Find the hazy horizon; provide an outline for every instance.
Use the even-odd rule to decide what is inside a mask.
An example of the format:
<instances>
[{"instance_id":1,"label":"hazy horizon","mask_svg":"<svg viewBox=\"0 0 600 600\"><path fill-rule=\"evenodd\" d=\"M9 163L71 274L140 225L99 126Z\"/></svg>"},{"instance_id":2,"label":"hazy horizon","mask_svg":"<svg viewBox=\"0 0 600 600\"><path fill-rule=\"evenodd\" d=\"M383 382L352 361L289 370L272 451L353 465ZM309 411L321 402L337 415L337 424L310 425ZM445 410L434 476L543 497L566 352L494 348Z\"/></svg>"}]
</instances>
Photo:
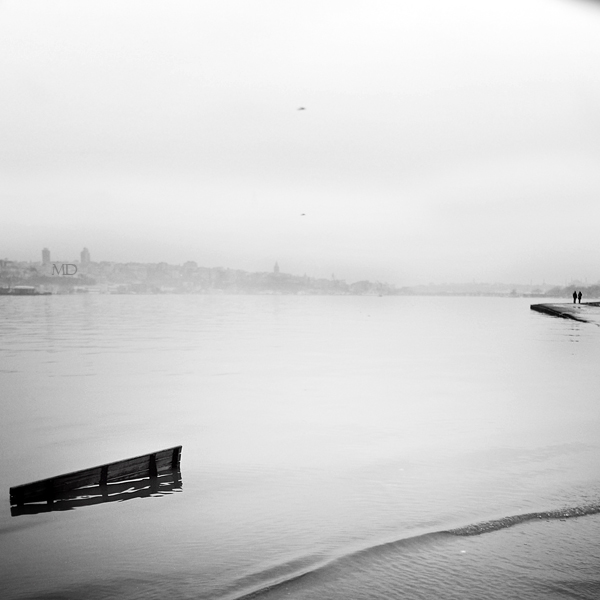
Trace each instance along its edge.
<instances>
[{"instance_id":1,"label":"hazy horizon","mask_svg":"<svg viewBox=\"0 0 600 600\"><path fill-rule=\"evenodd\" d=\"M504 285L512 285L540 287L551 287L558 286L563 287L573 285L595 285L600 284L600 278L588 282L587 277L583 280L572 278L562 282L531 279L529 282L521 282L489 280L439 281L430 281L403 285L402 287L440 287L489 285L493 286ZM191 259L173 263L166 261L154 261L140 260L136 261L124 260L116 260L108 261L102 258L91 255L91 263L97 263L138 264L145 265L164 263L177 267L183 267L186 262L195 262L199 268L218 269L227 269L259 273L268 273L274 270L276 263L281 273L298 277L306 276L314 278L327 278L334 277L338 280L347 280L348 278L338 277L335 273L325 274L298 273L286 270L285 266L281 266L278 261L262 268L252 270L242 269L234 265L223 264L219 265L208 265ZM81 256L56 256L51 252L50 263L60 265L61 263L80 264ZM38 258L17 260L18 262L22 262L43 265L41 250ZM379 281L388 284L399 286L390 281ZM9 257L5 257L1 260L16 260ZM349 278L348 282L355 282L356 279ZM371 281L378 281L372 278Z\"/></svg>"},{"instance_id":2,"label":"hazy horizon","mask_svg":"<svg viewBox=\"0 0 600 600\"><path fill-rule=\"evenodd\" d=\"M0 256L19 261L38 261L45 246L57 260L72 259L88 246L94 261L196 263L203 266L268 272L277 260L284 272L350 280L382 280L399 286L433 282L568 282L600 279L596 224L600 216L600 12L596 3L573 0L526 0L484 3L474 0L406 2L314 1L292 4L273 0L163 3L153 2L85 2L0 1L0 203Z\"/></svg>"}]
</instances>

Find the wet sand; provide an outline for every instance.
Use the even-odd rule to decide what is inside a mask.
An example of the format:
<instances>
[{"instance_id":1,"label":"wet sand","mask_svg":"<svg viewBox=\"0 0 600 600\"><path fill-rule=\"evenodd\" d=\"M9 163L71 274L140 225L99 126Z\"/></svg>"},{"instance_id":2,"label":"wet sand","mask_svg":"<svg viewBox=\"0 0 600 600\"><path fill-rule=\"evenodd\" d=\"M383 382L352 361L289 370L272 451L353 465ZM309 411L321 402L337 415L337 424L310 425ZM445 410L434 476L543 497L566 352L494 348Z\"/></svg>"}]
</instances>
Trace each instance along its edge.
<instances>
[{"instance_id":1,"label":"wet sand","mask_svg":"<svg viewBox=\"0 0 600 600\"><path fill-rule=\"evenodd\" d=\"M570 518L578 517L600 513L600 503L593 504L576 507L572 507L548 511L528 513L510 516L502 518L474 524L459 528L448 530L445 532L459 536L472 536L507 528L525 522L533 520L542 519L548 520L553 519L558 519L563 520Z\"/></svg>"}]
</instances>

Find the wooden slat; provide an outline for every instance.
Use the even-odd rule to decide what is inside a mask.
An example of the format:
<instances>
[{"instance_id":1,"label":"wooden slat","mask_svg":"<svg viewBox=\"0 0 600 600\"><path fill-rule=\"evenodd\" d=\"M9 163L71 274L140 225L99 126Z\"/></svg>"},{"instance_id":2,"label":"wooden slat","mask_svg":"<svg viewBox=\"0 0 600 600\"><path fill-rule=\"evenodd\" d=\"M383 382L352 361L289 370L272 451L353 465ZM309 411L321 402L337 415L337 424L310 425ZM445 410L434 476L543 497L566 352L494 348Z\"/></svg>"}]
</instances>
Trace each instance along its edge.
<instances>
[{"instance_id":1,"label":"wooden slat","mask_svg":"<svg viewBox=\"0 0 600 600\"><path fill-rule=\"evenodd\" d=\"M127 480L137 477L149 477L150 455L145 456L130 460L108 465L107 483ZM156 457L156 474L172 470L172 461L173 449L169 449L161 452L153 453ZM175 468L179 468L179 462L178 460Z\"/></svg>"},{"instance_id":2,"label":"wooden slat","mask_svg":"<svg viewBox=\"0 0 600 600\"><path fill-rule=\"evenodd\" d=\"M182 446L172 448L94 467L10 488L10 497L11 505L15 504L19 505L29 502L52 502L54 498L67 491L87 486L103 485L112 482L125 481L150 477L174 469L179 469ZM151 472L151 461L154 466ZM154 457L153 462L150 457Z\"/></svg>"},{"instance_id":3,"label":"wooden slat","mask_svg":"<svg viewBox=\"0 0 600 600\"><path fill-rule=\"evenodd\" d=\"M138 477L141 478L149 476L149 455L144 456L135 458L108 465L107 483L108 482L123 480L123 477L130 479Z\"/></svg>"},{"instance_id":4,"label":"wooden slat","mask_svg":"<svg viewBox=\"0 0 600 600\"><path fill-rule=\"evenodd\" d=\"M96 485L100 483L101 466L67 474L14 487L10 489L11 504L15 499L15 503L38 501L47 500L50 492L54 494L59 493L64 490L74 489L88 485Z\"/></svg>"}]
</instances>

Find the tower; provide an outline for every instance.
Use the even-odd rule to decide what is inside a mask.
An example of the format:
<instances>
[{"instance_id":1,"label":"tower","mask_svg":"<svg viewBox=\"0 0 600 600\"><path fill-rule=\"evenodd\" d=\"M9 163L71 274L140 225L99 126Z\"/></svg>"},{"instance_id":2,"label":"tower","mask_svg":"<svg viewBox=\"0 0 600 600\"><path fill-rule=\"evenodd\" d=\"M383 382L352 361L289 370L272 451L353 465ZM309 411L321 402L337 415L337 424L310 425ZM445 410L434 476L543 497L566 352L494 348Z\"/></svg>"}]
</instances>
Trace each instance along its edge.
<instances>
[{"instance_id":1,"label":"tower","mask_svg":"<svg viewBox=\"0 0 600 600\"><path fill-rule=\"evenodd\" d=\"M273 272L276 274L278 274L280 270L279 267L278 263L276 262L274 266Z\"/></svg>"},{"instance_id":2,"label":"tower","mask_svg":"<svg viewBox=\"0 0 600 600\"><path fill-rule=\"evenodd\" d=\"M80 256L80 262L82 266L88 266L90 262L90 254L89 249L85 248L81 251Z\"/></svg>"},{"instance_id":3,"label":"tower","mask_svg":"<svg viewBox=\"0 0 600 600\"><path fill-rule=\"evenodd\" d=\"M42 264L45 265L49 265L50 263L50 251L47 247L42 250Z\"/></svg>"}]
</instances>

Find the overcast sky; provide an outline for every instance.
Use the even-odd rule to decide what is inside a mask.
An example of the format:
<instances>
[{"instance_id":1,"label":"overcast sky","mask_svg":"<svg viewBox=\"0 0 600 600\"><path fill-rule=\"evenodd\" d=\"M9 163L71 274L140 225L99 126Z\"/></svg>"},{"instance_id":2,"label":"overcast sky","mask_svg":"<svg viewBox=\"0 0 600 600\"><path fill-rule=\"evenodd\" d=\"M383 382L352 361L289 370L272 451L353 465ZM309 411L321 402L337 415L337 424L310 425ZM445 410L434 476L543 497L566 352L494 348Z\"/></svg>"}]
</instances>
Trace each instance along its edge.
<instances>
[{"instance_id":1,"label":"overcast sky","mask_svg":"<svg viewBox=\"0 0 600 600\"><path fill-rule=\"evenodd\" d=\"M42 246L50 247L53 259L72 260L87 245L94 260L184 263L265 271L278 261L283 272L344 278L382 280L402 285L426 282L566 282L572 278L600 280L600 4L581 0L308 0L112 1L0 0L0 258L40 260Z\"/></svg>"}]
</instances>

